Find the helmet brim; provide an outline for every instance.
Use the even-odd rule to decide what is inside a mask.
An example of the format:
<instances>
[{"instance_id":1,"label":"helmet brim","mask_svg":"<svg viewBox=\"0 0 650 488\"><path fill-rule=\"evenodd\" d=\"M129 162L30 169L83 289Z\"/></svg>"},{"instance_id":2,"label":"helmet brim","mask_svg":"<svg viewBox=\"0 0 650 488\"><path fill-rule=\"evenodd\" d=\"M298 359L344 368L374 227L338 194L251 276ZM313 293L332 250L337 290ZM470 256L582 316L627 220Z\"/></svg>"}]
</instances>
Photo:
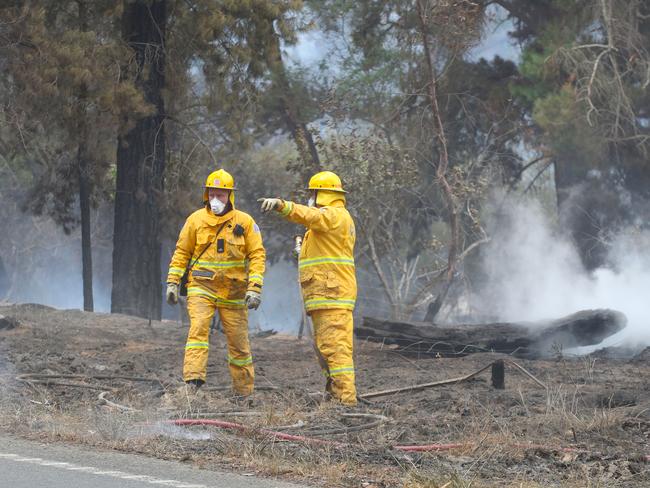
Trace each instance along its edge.
<instances>
[{"instance_id":1,"label":"helmet brim","mask_svg":"<svg viewBox=\"0 0 650 488\"><path fill-rule=\"evenodd\" d=\"M332 191L346 194L348 192L340 188L336 188L326 187L316 188L308 187L305 189L310 190L315 190Z\"/></svg>"},{"instance_id":2,"label":"helmet brim","mask_svg":"<svg viewBox=\"0 0 650 488\"><path fill-rule=\"evenodd\" d=\"M208 188L219 189L236 191L238 187L228 188L221 186L206 186L203 188L208 189Z\"/></svg>"}]
</instances>

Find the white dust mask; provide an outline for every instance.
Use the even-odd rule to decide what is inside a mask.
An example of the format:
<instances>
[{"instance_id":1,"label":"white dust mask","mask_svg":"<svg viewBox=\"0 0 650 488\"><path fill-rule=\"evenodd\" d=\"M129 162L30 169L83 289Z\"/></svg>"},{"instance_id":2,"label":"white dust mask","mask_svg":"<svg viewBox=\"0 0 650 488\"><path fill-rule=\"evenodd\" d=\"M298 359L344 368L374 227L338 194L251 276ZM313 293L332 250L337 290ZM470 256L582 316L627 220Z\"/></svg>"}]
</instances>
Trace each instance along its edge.
<instances>
[{"instance_id":1,"label":"white dust mask","mask_svg":"<svg viewBox=\"0 0 650 488\"><path fill-rule=\"evenodd\" d=\"M225 204L218 199L219 198L213 197L215 198L210 199L210 206L212 211L215 215L219 215L220 214L225 210L226 204Z\"/></svg>"}]
</instances>

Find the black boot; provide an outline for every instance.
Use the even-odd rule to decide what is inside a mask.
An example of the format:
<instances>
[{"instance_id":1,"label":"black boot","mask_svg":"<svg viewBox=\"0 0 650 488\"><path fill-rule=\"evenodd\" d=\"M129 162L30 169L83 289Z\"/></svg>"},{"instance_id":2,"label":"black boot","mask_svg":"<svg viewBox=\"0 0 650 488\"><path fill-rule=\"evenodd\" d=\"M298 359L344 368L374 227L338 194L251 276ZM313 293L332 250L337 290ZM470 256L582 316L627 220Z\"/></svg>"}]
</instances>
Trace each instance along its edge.
<instances>
[{"instance_id":1,"label":"black boot","mask_svg":"<svg viewBox=\"0 0 650 488\"><path fill-rule=\"evenodd\" d=\"M198 389L203 385L205 384L205 381L200 379L192 379L186 381L186 384L195 386L196 389Z\"/></svg>"}]
</instances>

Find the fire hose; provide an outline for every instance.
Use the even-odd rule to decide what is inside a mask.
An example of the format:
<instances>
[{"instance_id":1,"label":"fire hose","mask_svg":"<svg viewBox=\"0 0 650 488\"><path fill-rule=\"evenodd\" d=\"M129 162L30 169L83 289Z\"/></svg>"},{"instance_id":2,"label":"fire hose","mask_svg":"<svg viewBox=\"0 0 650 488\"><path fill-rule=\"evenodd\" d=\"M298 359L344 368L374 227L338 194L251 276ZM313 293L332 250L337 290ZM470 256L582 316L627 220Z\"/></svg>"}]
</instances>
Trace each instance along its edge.
<instances>
[{"instance_id":1,"label":"fire hose","mask_svg":"<svg viewBox=\"0 0 650 488\"><path fill-rule=\"evenodd\" d=\"M267 429L258 429L245 426L242 424L213 419L176 419L163 422L175 425L182 426L202 425L215 426L220 428L267 435L277 439L312 444L328 445L338 447L342 447L346 444L338 442L297 435L288 434Z\"/></svg>"},{"instance_id":2,"label":"fire hose","mask_svg":"<svg viewBox=\"0 0 650 488\"><path fill-rule=\"evenodd\" d=\"M164 423L182 426L210 426L247 433L270 436L275 439L312 444L339 447L351 447L352 444L301 435L297 435L261 428L248 427L242 424L215 419L182 418L163 421ZM17 380L27 383L43 383L47 385L53 385L77 387L93 389L105 389L97 398L104 404L125 411L137 412L138 410L107 400L106 395L111 392L104 387L78 383L59 382L55 381L62 378L67 379L121 379L129 381L156 382L161 383L157 379L138 377L103 375L87 375L25 374L16 376ZM389 446L393 449L405 452L427 452L474 448L478 445L473 442L459 442L457 443L435 443L420 445L397 445ZM311 432L312 435L330 435L348 433L375 427L389 420L384 415L356 413L343 413L343 417L374 418L374 421L358 426L324 430ZM595 457L603 457L602 454L584 449L573 447L533 444L509 443L504 445L508 447L589 454ZM650 462L650 454L639 454L625 457L629 459L634 459L644 462ZM388 394L409 389L398 389L393 391L377 392L381 394ZM410 389L432 386L434 384L424 384L409 388ZM463 377L453 379L454 383L468 378ZM467 376L472 377L487 368L482 369ZM448 380L439 383L445 384Z\"/></svg>"},{"instance_id":3,"label":"fire hose","mask_svg":"<svg viewBox=\"0 0 650 488\"><path fill-rule=\"evenodd\" d=\"M259 429L245 426L242 424L212 419L175 419L164 422L180 426L194 426L198 425L211 426L245 432L267 435L277 439L312 444L325 445L335 447L350 447L351 444L305 436L288 434L267 429ZM477 447L475 442L463 442L461 443L436 443L421 445L397 445L389 446L393 449L405 452L421 452L444 451ZM597 457L602 457L602 455L589 450L573 447L533 444L510 443L505 446L523 449L532 449L564 452L585 453ZM650 455L638 455L625 457L631 458L650 463Z\"/></svg>"}]
</instances>

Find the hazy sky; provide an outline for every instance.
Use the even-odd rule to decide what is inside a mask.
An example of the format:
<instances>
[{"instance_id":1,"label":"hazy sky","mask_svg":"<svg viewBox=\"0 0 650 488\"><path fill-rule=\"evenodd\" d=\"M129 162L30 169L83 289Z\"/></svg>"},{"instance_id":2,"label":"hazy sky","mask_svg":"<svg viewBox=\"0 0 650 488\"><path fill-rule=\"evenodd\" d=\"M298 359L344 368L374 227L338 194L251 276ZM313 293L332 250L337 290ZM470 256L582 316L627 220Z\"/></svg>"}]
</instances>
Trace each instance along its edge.
<instances>
[{"instance_id":1,"label":"hazy sky","mask_svg":"<svg viewBox=\"0 0 650 488\"><path fill-rule=\"evenodd\" d=\"M501 7L495 6L490 6L488 14L491 19L488 23L485 30L483 42L473 49L469 54L469 59L479 59L482 57L489 60L493 58L497 55L505 59L509 59L518 62L521 52L520 47L508 36L508 32L513 30L514 27L512 21L508 20L506 13Z\"/></svg>"},{"instance_id":2,"label":"hazy sky","mask_svg":"<svg viewBox=\"0 0 650 488\"><path fill-rule=\"evenodd\" d=\"M477 60L482 57L489 60L497 55L505 59L518 60L521 53L520 47L509 38L508 34L513 28L512 22L508 20L505 10L497 6L491 6L488 10L489 20L486 27L483 41L468 53L468 59ZM285 47L285 51L289 60L306 66L315 65L329 56L333 40L328 38L318 28L299 35L298 45Z\"/></svg>"}]
</instances>

